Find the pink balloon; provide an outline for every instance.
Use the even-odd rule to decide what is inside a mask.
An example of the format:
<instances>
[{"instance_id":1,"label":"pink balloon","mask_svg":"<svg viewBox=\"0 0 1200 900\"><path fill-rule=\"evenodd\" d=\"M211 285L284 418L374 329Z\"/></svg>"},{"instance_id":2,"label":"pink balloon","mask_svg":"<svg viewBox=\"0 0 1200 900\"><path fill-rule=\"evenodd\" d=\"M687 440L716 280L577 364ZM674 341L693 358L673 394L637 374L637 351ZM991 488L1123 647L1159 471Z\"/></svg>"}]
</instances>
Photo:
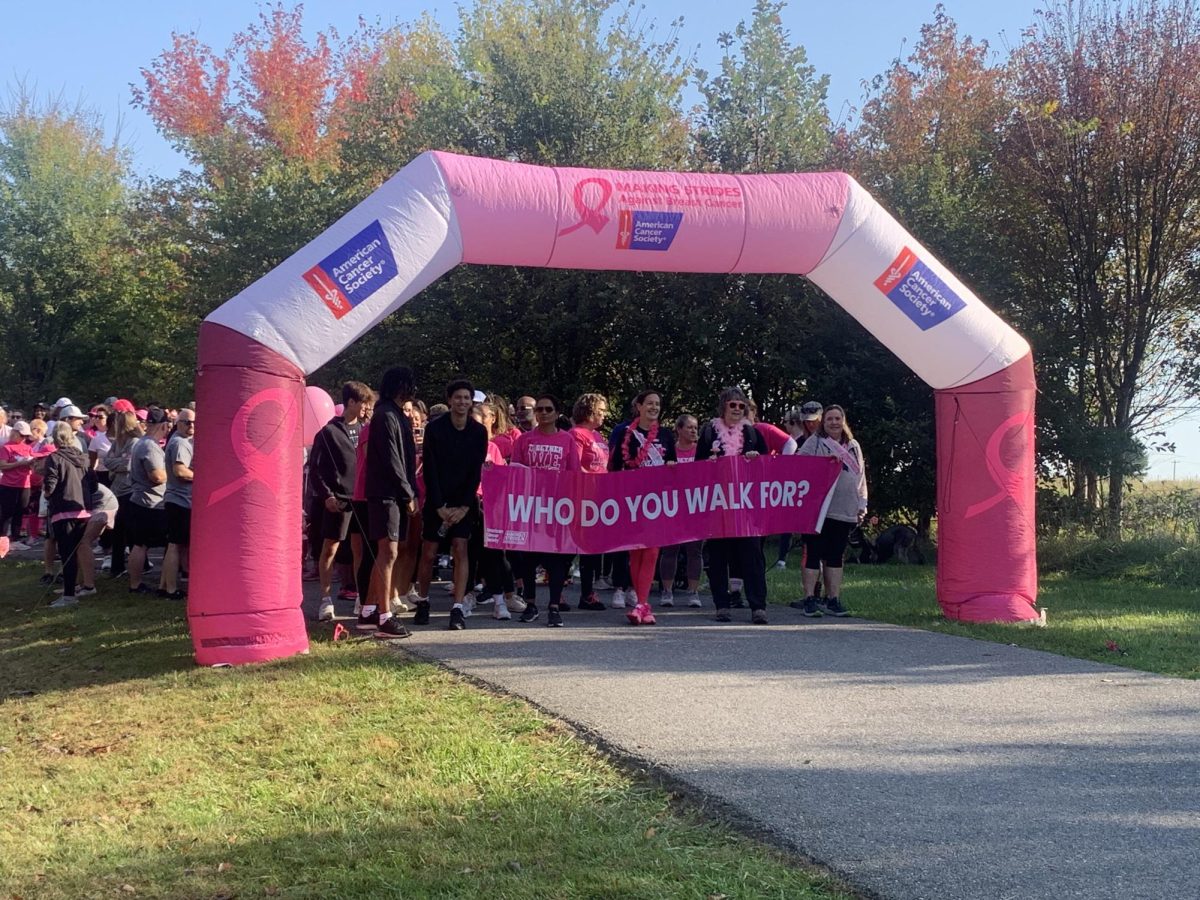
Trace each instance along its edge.
<instances>
[{"instance_id":1,"label":"pink balloon","mask_svg":"<svg viewBox=\"0 0 1200 900\"><path fill-rule=\"evenodd\" d=\"M337 416L343 416L345 409L344 404L339 403L334 406L334 414Z\"/></svg>"},{"instance_id":2,"label":"pink balloon","mask_svg":"<svg viewBox=\"0 0 1200 900\"><path fill-rule=\"evenodd\" d=\"M311 447L317 433L335 415L335 407L331 396L323 389L314 385L308 385L305 389L305 395L303 425L303 438L305 447Z\"/></svg>"}]
</instances>

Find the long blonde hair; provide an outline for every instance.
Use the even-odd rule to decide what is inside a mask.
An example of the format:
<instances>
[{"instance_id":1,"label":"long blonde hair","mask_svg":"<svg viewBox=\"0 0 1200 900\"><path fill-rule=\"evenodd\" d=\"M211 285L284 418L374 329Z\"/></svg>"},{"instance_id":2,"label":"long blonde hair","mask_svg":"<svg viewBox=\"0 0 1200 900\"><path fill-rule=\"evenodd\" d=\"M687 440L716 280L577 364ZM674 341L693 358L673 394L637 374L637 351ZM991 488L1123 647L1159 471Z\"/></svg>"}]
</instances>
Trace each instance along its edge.
<instances>
[{"instance_id":1,"label":"long blonde hair","mask_svg":"<svg viewBox=\"0 0 1200 900\"><path fill-rule=\"evenodd\" d=\"M139 424L135 413L131 411L122 411L114 415L113 423L112 443L123 448L127 443L140 437Z\"/></svg>"}]
</instances>

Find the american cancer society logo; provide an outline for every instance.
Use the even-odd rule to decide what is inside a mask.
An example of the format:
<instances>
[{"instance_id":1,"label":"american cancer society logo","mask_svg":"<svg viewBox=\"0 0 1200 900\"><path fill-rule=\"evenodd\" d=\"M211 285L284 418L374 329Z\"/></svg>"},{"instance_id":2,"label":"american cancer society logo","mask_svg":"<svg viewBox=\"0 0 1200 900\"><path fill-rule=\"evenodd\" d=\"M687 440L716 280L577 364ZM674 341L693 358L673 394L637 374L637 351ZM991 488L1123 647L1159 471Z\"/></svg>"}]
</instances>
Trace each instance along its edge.
<instances>
[{"instance_id":1,"label":"american cancer society logo","mask_svg":"<svg viewBox=\"0 0 1200 900\"><path fill-rule=\"evenodd\" d=\"M927 330L941 323L965 307L965 302L908 248L904 247L902 251L884 273L875 280L875 286L922 330Z\"/></svg>"},{"instance_id":2,"label":"american cancer society logo","mask_svg":"<svg viewBox=\"0 0 1200 900\"><path fill-rule=\"evenodd\" d=\"M305 280L339 320L385 285L398 274L392 251L377 219L303 275Z\"/></svg>"},{"instance_id":3,"label":"american cancer society logo","mask_svg":"<svg viewBox=\"0 0 1200 900\"><path fill-rule=\"evenodd\" d=\"M668 251L683 221L684 212L653 211L620 209L618 219L618 229L616 249L625 250L641 250Z\"/></svg>"}]
</instances>

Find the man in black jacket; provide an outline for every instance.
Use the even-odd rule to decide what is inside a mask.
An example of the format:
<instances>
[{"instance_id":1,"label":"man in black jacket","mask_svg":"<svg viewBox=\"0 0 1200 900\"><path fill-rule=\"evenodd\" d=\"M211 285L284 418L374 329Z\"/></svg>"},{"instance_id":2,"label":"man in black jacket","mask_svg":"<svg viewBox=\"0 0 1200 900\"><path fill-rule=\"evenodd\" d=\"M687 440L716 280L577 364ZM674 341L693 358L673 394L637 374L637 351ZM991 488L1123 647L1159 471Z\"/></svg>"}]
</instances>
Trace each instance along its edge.
<instances>
[{"instance_id":1,"label":"man in black jacket","mask_svg":"<svg viewBox=\"0 0 1200 900\"><path fill-rule=\"evenodd\" d=\"M365 485L369 522L368 536L378 547L366 603L362 607L359 623L361 627L378 626L376 637L384 639L409 637L409 633L390 612L392 571L399 556L399 543L407 536L409 519L417 512L416 485L416 448L410 421L402 409L403 404L415 396L414 374L406 367L394 367L384 372L379 389L380 400L375 409L368 436Z\"/></svg>"},{"instance_id":2,"label":"man in black jacket","mask_svg":"<svg viewBox=\"0 0 1200 900\"><path fill-rule=\"evenodd\" d=\"M467 613L463 604L469 574L468 545L473 529L481 527L477 495L483 464L487 455L488 436L486 428L470 416L475 388L466 379L456 379L447 384L446 395L449 412L430 422L425 431L423 453L426 496L423 510L422 555L418 578L419 597L414 623L421 624L428 622L429 610L428 592L439 541L446 536L450 539L453 562L454 603L450 614L449 629L464 630Z\"/></svg>"},{"instance_id":3,"label":"man in black jacket","mask_svg":"<svg viewBox=\"0 0 1200 900\"><path fill-rule=\"evenodd\" d=\"M341 416L335 416L315 436L309 461L309 493L312 498L310 514L320 522L319 532L322 542L318 560L321 599L317 617L319 621L328 621L334 618L334 606L332 598L332 571L338 548L349 532L356 468L356 454L363 420L369 418L375 401L375 392L362 382L346 382L342 389L344 410Z\"/></svg>"}]
</instances>

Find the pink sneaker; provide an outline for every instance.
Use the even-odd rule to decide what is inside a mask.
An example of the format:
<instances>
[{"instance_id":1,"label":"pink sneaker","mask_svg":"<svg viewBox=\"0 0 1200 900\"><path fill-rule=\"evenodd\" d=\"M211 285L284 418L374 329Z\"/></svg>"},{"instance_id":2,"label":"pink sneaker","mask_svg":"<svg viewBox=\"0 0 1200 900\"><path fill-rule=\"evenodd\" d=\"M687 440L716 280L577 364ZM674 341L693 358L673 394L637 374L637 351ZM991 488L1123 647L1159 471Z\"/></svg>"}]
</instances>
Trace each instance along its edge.
<instances>
[{"instance_id":1,"label":"pink sneaker","mask_svg":"<svg viewBox=\"0 0 1200 900\"><path fill-rule=\"evenodd\" d=\"M10 548L10 538L7 536L0 536L0 560L8 555Z\"/></svg>"},{"instance_id":2,"label":"pink sneaker","mask_svg":"<svg viewBox=\"0 0 1200 900\"><path fill-rule=\"evenodd\" d=\"M632 625L652 625L656 624L656 620L648 603L644 602L638 602L627 614L627 618Z\"/></svg>"}]
</instances>

